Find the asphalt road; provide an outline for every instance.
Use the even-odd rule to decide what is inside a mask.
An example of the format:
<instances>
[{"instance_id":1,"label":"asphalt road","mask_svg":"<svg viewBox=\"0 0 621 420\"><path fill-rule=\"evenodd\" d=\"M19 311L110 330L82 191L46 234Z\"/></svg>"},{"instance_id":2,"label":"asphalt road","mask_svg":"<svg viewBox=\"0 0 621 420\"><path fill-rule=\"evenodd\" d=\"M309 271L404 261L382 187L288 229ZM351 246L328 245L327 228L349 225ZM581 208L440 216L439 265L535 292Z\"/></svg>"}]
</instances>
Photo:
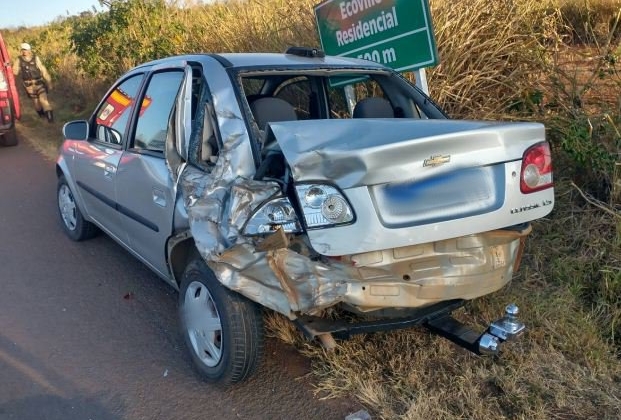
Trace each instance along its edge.
<instances>
[{"instance_id":1,"label":"asphalt road","mask_svg":"<svg viewBox=\"0 0 621 420\"><path fill-rule=\"evenodd\" d=\"M321 401L313 395L307 375L309 362L288 346L273 339L268 339L265 360L258 373L248 382L223 390L201 381L194 370L178 329L176 292L105 235L80 243L71 242L62 232L56 208L56 179L53 162L45 159L23 141L16 147L0 149L0 419L32 420L203 419L342 419L360 408L347 401Z\"/></svg>"}]
</instances>

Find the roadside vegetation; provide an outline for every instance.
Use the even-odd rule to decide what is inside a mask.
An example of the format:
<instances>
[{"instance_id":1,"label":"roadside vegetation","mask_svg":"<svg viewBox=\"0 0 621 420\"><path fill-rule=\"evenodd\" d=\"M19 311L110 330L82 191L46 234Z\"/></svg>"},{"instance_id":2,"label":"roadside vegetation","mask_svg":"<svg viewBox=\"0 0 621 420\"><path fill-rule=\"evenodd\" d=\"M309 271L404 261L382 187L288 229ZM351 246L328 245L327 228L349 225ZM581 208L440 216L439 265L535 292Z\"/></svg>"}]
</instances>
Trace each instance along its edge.
<instances>
[{"instance_id":1,"label":"roadside vegetation","mask_svg":"<svg viewBox=\"0 0 621 420\"><path fill-rule=\"evenodd\" d=\"M479 299L455 315L482 328L501 315L505 303L516 302L529 329L522 341L508 345L499 359L478 358L420 329L353 337L327 353L316 343L307 343L281 316L269 315L268 333L297 347L312 360L314 384L321 399L353 394L377 419L619 419L621 409L621 0L476 0L451 2L430 0L441 64L428 71L430 93L453 118L528 120L545 122L555 158L556 206L550 217L536 222L519 271L509 286L488 298ZM45 61L56 82L51 96L58 113L53 132L40 121L25 99L21 130L39 130L37 147L52 156L60 143L61 122L88 116L110 82L135 64L168 55L187 52L280 51L291 45L319 46L312 9L317 0L234 0L212 4L172 4L163 0L106 0L107 12L63 18L43 27L4 30L2 34L16 56L18 43L29 42Z\"/></svg>"}]
</instances>

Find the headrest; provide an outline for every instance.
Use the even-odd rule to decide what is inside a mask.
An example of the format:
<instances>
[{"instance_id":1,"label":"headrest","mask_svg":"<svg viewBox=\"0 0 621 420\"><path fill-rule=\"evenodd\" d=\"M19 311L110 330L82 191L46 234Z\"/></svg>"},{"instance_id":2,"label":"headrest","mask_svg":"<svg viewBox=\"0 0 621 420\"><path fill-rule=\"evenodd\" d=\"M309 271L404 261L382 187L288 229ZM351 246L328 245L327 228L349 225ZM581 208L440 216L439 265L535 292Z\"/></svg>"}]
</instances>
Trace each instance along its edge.
<instances>
[{"instance_id":1,"label":"headrest","mask_svg":"<svg viewBox=\"0 0 621 420\"><path fill-rule=\"evenodd\" d=\"M395 118L394 111L389 101L383 98L377 97L370 97L361 100L355 105L353 113L353 118Z\"/></svg>"},{"instance_id":2,"label":"headrest","mask_svg":"<svg viewBox=\"0 0 621 420\"><path fill-rule=\"evenodd\" d=\"M286 101L282 99L274 97L263 97L250 102L250 108L252 112L259 129L264 130L265 126L268 122L293 121L298 120L294 107Z\"/></svg>"}]
</instances>

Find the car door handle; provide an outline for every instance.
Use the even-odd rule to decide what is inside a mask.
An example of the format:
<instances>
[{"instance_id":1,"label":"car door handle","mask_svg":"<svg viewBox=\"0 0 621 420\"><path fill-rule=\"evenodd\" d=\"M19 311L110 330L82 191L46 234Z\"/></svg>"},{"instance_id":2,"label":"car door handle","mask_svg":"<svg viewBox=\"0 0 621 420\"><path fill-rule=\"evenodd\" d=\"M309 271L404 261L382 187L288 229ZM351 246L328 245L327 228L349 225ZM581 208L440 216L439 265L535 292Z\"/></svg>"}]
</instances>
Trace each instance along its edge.
<instances>
[{"instance_id":1,"label":"car door handle","mask_svg":"<svg viewBox=\"0 0 621 420\"><path fill-rule=\"evenodd\" d=\"M162 190L155 188L153 188L152 192L153 202L159 206L164 207L166 207L167 203L166 197L164 192Z\"/></svg>"},{"instance_id":2,"label":"car door handle","mask_svg":"<svg viewBox=\"0 0 621 420\"><path fill-rule=\"evenodd\" d=\"M116 168L112 165L110 165L106 164L104 167L104 176L110 178L114 175L115 171Z\"/></svg>"}]
</instances>

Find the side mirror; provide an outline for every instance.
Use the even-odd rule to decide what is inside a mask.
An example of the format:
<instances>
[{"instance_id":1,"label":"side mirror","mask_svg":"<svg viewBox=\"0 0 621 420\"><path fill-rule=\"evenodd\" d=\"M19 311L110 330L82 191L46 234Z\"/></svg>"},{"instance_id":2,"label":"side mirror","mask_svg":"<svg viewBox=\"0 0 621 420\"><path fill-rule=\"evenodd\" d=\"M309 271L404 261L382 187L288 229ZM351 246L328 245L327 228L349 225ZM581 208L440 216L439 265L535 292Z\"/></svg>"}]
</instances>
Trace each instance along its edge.
<instances>
[{"instance_id":1,"label":"side mirror","mask_svg":"<svg viewBox=\"0 0 621 420\"><path fill-rule=\"evenodd\" d=\"M65 139L76 140L88 140L89 125L88 121L84 120L78 120L66 123L63 127L62 131Z\"/></svg>"},{"instance_id":2,"label":"side mirror","mask_svg":"<svg viewBox=\"0 0 621 420\"><path fill-rule=\"evenodd\" d=\"M120 145L122 142L122 135L116 130L110 127L101 125L97 127L96 138L101 141L105 141L107 143Z\"/></svg>"}]
</instances>

